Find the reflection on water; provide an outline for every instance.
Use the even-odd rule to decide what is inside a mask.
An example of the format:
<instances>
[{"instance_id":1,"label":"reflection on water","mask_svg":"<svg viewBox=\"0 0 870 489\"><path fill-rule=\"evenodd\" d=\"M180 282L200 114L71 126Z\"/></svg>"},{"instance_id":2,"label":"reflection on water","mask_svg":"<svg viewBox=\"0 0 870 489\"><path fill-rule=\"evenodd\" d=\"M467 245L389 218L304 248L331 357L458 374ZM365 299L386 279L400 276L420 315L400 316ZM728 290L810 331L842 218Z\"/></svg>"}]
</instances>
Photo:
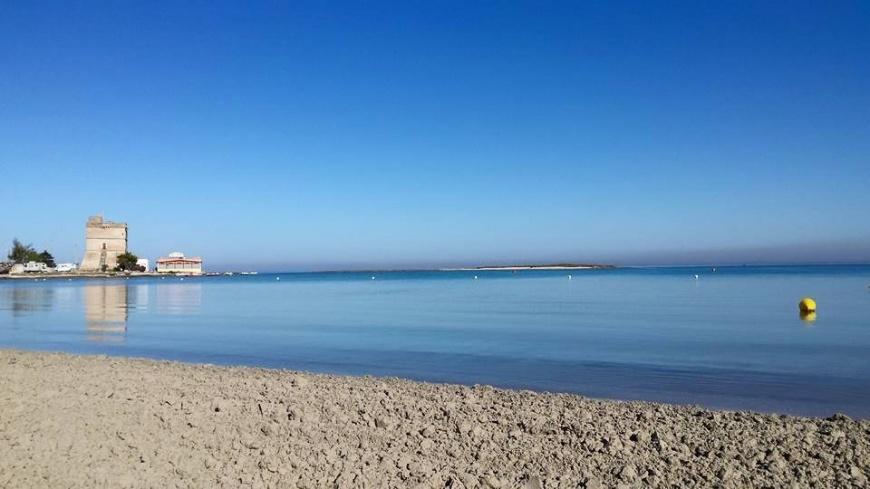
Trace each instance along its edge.
<instances>
[{"instance_id":1,"label":"reflection on water","mask_svg":"<svg viewBox=\"0 0 870 489\"><path fill-rule=\"evenodd\" d=\"M202 285L198 283L191 283L187 284L162 284L156 287L156 300L157 312L161 314L178 315L186 315L195 313L199 311L201 307L202 297Z\"/></svg>"},{"instance_id":2,"label":"reflection on water","mask_svg":"<svg viewBox=\"0 0 870 489\"><path fill-rule=\"evenodd\" d=\"M124 343L127 335L128 322L130 314L139 311L146 313L149 307L150 286L146 285L104 284L90 284L84 287L83 299L88 341L97 342ZM158 313L174 315L186 315L198 312L201 306L202 289L200 284L161 284L155 288L156 292L155 304Z\"/></svg>"},{"instance_id":3,"label":"reflection on water","mask_svg":"<svg viewBox=\"0 0 870 489\"><path fill-rule=\"evenodd\" d=\"M32 284L12 283L0 288L0 312L8 311L12 318L27 319L46 314L63 314L71 308L83 310L85 338L88 342L118 345L126 344L128 337L128 328L131 315L142 315L146 317L155 312L159 315L186 316L199 314L202 303L202 285L198 283L145 283L133 284L118 281L104 282L85 282L81 286ZM72 324L66 322L56 324Z\"/></svg>"},{"instance_id":4,"label":"reflection on water","mask_svg":"<svg viewBox=\"0 0 870 489\"><path fill-rule=\"evenodd\" d=\"M83 296L85 317L88 341L100 342L123 343L126 336L130 293L126 285L112 285L101 284L97 285L87 285L84 289Z\"/></svg>"},{"instance_id":5,"label":"reflection on water","mask_svg":"<svg viewBox=\"0 0 870 489\"><path fill-rule=\"evenodd\" d=\"M43 282L0 280L0 348L19 348L152 357L197 362L239 364L341 373L399 376L425 380L573 392L590 396L706 404L715 407L767 410L826 416L838 411L857 416L870 416L869 362L870 266L852 267L721 268L714 274L703 269L621 269L575 273L570 281L565 272L381 272L374 281L369 273L322 273L186 278L175 277ZM823 308L818 315L799 316L794 301L811 294Z\"/></svg>"},{"instance_id":6,"label":"reflection on water","mask_svg":"<svg viewBox=\"0 0 870 489\"><path fill-rule=\"evenodd\" d=\"M54 301L54 295L55 289L48 287L14 287L3 289L4 294L3 309L9 310L13 317L21 317L41 311L46 311L51 309Z\"/></svg>"}]
</instances>

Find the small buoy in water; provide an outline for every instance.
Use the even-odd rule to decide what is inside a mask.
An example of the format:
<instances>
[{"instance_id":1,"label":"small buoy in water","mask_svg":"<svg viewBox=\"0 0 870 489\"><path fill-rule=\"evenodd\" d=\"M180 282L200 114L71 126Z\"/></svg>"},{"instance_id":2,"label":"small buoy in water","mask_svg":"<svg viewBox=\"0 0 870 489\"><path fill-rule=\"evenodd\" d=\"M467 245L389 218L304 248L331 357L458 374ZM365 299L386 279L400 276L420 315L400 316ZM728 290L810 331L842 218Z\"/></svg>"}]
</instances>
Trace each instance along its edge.
<instances>
[{"instance_id":1,"label":"small buoy in water","mask_svg":"<svg viewBox=\"0 0 870 489\"><path fill-rule=\"evenodd\" d=\"M375 276L373 276L372 275L371 280L375 280Z\"/></svg>"},{"instance_id":2,"label":"small buoy in water","mask_svg":"<svg viewBox=\"0 0 870 489\"><path fill-rule=\"evenodd\" d=\"M570 280L574 279L573 278L573 277L570 273L568 276L569 281Z\"/></svg>"},{"instance_id":3,"label":"small buoy in water","mask_svg":"<svg viewBox=\"0 0 870 489\"><path fill-rule=\"evenodd\" d=\"M276 281L280 281L280 277L276 277Z\"/></svg>"},{"instance_id":4,"label":"small buoy in water","mask_svg":"<svg viewBox=\"0 0 870 489\"><path fill-rule=\"evenodd\" d=\"M816 303L814 299L810 297L805 297L800 300L799 305L799 310L803 313L811 313L816 311Z\"/></svg>"},{"instance_id":5,"label":"small buoy in water","mask_svg":"<svg viewBox=\"0 0 870 489\"><path fill-rule=\"evenodd\" d=\"M180 281L183 281L184 280L183 276L181 279L180 277Z\"/></svg>"},{"instance_id":6,"label":"small buoy in water","mask_svg":"<svg viewBox=\"0 0 870 489\"><path fill-rule=\"evenodd\" d=\"M697 274L695 274L694 277L695 280L698 280L699 279L699 275Z\"/></svg>"},{"instance_id":7,"label":"small buoy in water","mask_svg":"<svg viewBox=\"0 0 870 489\"><path fill-rule=\"evenodd\" d=\"M477 274L476 276L475 274L474 279L477 280L478 278Z\"/></svg>"}]
</instances>

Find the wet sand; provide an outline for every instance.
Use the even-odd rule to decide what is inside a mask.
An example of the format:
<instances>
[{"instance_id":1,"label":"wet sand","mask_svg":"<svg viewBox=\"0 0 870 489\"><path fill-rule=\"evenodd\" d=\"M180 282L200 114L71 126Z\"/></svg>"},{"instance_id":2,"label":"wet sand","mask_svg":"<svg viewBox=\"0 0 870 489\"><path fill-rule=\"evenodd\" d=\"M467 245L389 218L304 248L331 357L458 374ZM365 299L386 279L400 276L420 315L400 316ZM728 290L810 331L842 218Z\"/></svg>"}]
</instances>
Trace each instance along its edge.
<instances>
[{"instance_id":1,"label":"wet sand","mask_svg":"<svg viewBox=\"0 0 870 489\"><path fill-rule=\"evenodd\" d=\"M386 487L516 488L671 487L867 487L870 470L870 423L838 415L823 419L706 410L689 406L592 400L573 395L421 383L396 379L305 374L281 370L200 365L136 359L0 350L0 487L16 488L95 487Z\"/></svg>"}]
</instances>

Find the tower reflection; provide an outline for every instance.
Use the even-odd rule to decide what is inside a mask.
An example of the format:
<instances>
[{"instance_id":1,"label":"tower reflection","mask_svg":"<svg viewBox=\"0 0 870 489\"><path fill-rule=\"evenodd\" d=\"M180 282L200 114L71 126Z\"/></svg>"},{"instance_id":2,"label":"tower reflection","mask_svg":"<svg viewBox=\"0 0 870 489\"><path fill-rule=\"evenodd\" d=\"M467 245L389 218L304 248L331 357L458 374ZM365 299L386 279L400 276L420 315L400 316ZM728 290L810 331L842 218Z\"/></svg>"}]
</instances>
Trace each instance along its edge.
<instances>
[{"instance_id":1,"label":"tower reflection","mask_svg":"<svg viewBox=\"0 0 870 489\"><path fill-rule=\"evenodd\" d=\"M123 343L126 338L129 303L129 293L127 285L103 284L89 284L84 289L84 307L88 341L98 342Z\"/></svg>"}]
</instances>

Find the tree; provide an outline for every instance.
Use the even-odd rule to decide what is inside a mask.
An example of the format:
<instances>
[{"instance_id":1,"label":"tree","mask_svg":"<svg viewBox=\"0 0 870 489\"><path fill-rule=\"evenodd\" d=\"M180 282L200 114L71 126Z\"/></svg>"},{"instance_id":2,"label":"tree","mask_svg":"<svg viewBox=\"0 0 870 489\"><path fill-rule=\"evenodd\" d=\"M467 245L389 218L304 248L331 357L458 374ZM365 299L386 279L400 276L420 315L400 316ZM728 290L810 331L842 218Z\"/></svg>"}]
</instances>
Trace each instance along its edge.
<instances>
[{"instance_id":1,"label":"tree","mask_svg":"<svg viewBox=\"0 0 870 489\"><path fill-rule=\"evenodd\" d=\"M31 261L36 261L41 262L42 260L40 253L36 252L32 244L25 245L17 239L13 239L13 245L8 255L8 259L16 263L22 264Z\"/></svg>"},{"instance_id":2,"label":"tree","mask_svg":"<svg viewBox=\"0 0 870 489\"><path fill-rule=\"evenodd\" d=\"M116 270L121 271L144 271L144 267L137 264L138 258L136 255L129 252L126 252L117 256L117 265Z\"/></svg>"},{"instance_id":3,"label":"tree","mask_svg":"<svg viewBox=\"0 0 870 489\"><path fill-rule=\"evenodd\" d=\"M39 254L39 260L33 260L36 261L40 261L46 264L47 267L53 268L57 267L55 261L52 255L47 250L43 250L43 252Z\"/></svg>"}]
</instances>

